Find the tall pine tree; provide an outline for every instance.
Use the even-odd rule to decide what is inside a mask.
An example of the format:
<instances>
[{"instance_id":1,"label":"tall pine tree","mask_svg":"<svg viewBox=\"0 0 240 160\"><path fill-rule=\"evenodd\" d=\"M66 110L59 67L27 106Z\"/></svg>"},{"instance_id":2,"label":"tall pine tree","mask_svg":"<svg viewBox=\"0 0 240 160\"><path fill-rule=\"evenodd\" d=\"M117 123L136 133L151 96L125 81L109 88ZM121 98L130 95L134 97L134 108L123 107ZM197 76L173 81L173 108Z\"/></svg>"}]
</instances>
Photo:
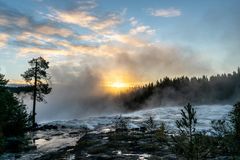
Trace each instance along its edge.
<instances>
[{"instance_id":1,"label":"tall pine tree","mask_svg":"<svg viewBox=\"0 0 240 160\"><path fill-rule=\"evenodd\" d=\"M29 62L30 67L25 73L21 75L25 80L28 83L32 86L32 95L33 103L32 122L32 127L35 128L36 126L35 115L36 117L36 101L41 102L45 100L44 97L51 92L52 88L50 86L50 77L46 70L49 68L49 62L48 62L44 59L41 57L37 57L39 58L35 58L30 61Z\"/></svg>"}]
</instances>

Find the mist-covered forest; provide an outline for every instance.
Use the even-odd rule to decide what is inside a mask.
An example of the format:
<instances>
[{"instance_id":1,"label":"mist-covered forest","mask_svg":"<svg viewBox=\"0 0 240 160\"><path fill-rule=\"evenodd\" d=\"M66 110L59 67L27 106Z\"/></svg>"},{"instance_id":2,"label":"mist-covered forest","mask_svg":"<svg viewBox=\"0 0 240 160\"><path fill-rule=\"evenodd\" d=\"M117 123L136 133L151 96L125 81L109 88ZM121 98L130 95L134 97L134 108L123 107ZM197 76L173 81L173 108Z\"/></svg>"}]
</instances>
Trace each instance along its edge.
<instances>
[{"instance_id":1,"label":"mist-covered forest","mask_svg":"<svg viewBox=\"0 0 240 160\"><path fill-rule=\"evenodd\" d=\"M130 88L126 91L121 93L116 97L115 101L123 108L129 110L138 110L142 108L149 107L163 106L176 105L183 105L189 102L195 105L208 104L233 104L240 99L240 68L236 69L238 70L227 74L226 73L214 75L209 77L205 76L199 77L190 77L185 76L173 78L166 77L162 79L158 80L154 83L150 83L142 86L138 86ZM32 91L32 87L27 85L8 85L7 89L14 93L18 94L23 93L27 93Z\"/></svg>"},{"instance_id":2,"label":"mist-covered forest","mask_svg":"<svg viewBox=\"0 0 240 160\"><path fill-rule=\"evenodd\" d=\"M238 70L230 74L218 74L214 76L206 77L208 76L196 77L192 77L190 78L185 76L174 78L170 78L166 77L157 81L154 83L150 83L140 87L136 87L131 89L126 93L122 93L118 98L123 107L125 107L130 110L134 110L142 108L146 106L173 105L182 105L190 102L195 105L206 104L233 104L240 99L240 68L236 69Z\"/></svg>"},{"instance_id":3,"label":"mist-covered forest","mask_svg":"<svg viewBox=\"0 0 240 160\"><path fill-rule=\"evenodd\" d=\"M73 155L80 159L90 159L85 155L92 154L91 159L101 159L106 156L110 159L128 158L132 160L147 154L153 159L163 158L170 159L190 159L188 160L201 159L217 158L232 159L239 158L240 103L238 102L240 90L240 67L236 72L209 77L205 76L198 78L194 77L190 78L186 77L175 78L171 79L167 77L161 79L155 83L151 83L141 87L129 88L129 90L116 96L112 95L114 99L117 98L117 104L121 104L124 109L131 110L138 110L142 108L156 105L156 107L167 105L182 105L187 104L180 110L181 114L181 118L175 120L175 130L171 130L170 126L162 122L155 121L151 115L148 119L142 119L142 122L138 124L131 124L130 120L140 117L122 117L121 115L112 119L106 116L98 119L95 127L90 127L80 120L76 120L71 121L76 128L74 129L70 127L63 120L61 125L56 123L42 124L37 124L33 115L36 115L33 102L33 112L28 114L26 107L23 103L16 95L21 94L28 94L40 102L44 100L42 94L48 94L51 90L46 83L29 83L29 85L7 85L8 81L4 75L0 74L0 112L0 155L0 159L11 159L12 157L25 158L24 156L30 156L26 159L32 159L31 154L35 152L38 156L33 159L43 159L47 160L58 159L68 159L68 157ZM198 124L197 108L191 105L188 101L195 105L204 104L214 104L223 103L228 104L233 103L227 118L215 119L211 120L211 129L201 130L197 130ZM49 64L42 57L29 61L29 63L35 63L34 67L29 69L22 76L26 78L27 82L41 73L46 76L46 70ZM56 150L48 153L45 151L49 147ZM74 145L68 145L69 141L74 142ZM47 64L41 68L38 64ZM105 124L104 119L110 121ZM35 89L38 94L33 94ZM41 79L34 79L39 82ZM104 136L108 138L103 140ZM222 109L218 108L218 112ZM80 126L76 125L80 122ZM65 141L63 139L70 138Z\"/></svg>"}]
</instances>

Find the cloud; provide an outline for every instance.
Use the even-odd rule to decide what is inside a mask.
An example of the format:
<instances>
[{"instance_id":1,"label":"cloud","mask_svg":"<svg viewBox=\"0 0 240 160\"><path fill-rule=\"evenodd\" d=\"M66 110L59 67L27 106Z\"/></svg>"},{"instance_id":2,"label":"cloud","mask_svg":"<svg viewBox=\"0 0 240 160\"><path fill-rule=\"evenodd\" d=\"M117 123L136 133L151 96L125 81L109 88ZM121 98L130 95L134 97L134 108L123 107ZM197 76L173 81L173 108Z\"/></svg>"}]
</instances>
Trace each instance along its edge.
<instances>
[{"instance_id":1,"label":"cloud","mask_svg":"<svg viewBox=\"0 0 240 160\"><path fill-rule=\"evenodd\" d=\"M20 56L35 55L44 55L46 57L57 56L62 55L66 56L71 55L71 52L65 51L67 50L62 50L49 48L45 48L31 47L28 47L24 48L20 48L18 55Z\"/></svg>"},{"instance_id":2,"label":"cloud","mask_svg":"<svg viewBox=\"0 0 240 160\"><path fill-rule=\"evenodd\" d=\"M67 23L74 24L78 25L82 27L89 27L91 23L97 19L96 17L91 15L87 12L83 11L71 11L65 12L67 11L61 11L63 12L57 11L55 9L54 14L56 14L56 15L55 19L61 22Z\"/></svg>"},{"instance_id":3,"label":"cloud","mask_svg":"<svg viewBox=\"0 0 240 160\"><path fill-rule=\"evenodd\" d=\"M35 31L41 33L41 34L52 35L59 35L65 37L67 37L73 35L73 32L70 30L62 28L59 29L59 28L47 26L46 25L44 26L40 26L35 29Z\"/></svg>"},{"instance_id":4,"label":"cloud","mask_svg":"<svg viewBox=\"0 0 240 160\"><path fill-rule=\"evenodd\" d=\"M72 10L74 11L61 11L53 10L53 16L49 17L51 19L56 20L60 22L65 23L77 25L80 27L86 28L92 31L100 33L108 30L120 23L121 23L121 19L118 14L111 13L101 17L101 18L98 17L90 14L88 11Z\"/></svg>"},{"instance_id":5,"label":"cloud","mask_svg":"<svg viewBox=\"0 0 240 160\"><path fill-rule=\"evenodd\" d=\"M184 75L189 76L206 74L212 71L211 64L208 60L201 57L199 53L190 48L173 45L164 44L163 42L155 43L149 39L154 35L155 31L150 25L146 25L140 22L134 16L127 20L130 24L130 30L126 30L124 15L128 11L124 8L122 12L111 12L99 13L98 10L91 10L98 5L93 1L74 1L74 3L69 4L67 0L59 0L61 5L52 6L47 12L38 14L40 17L33 17L23 14L19 11L0 5L0 22L1 28L6 34L0 34L0 47L6 46L6 44L16 46L18 50L17 56L27 58L40 55L49 60L53 82L53 92L49 97L47 104L40 104L38 114L41 120L50 118L59 119L68 117L75 118L79 118L90 115L111 112L119 110L118 105L112 100L112 96L107 92L105 84L110 81L122 79L134 84L142 84L141 82L155 81L165 76L175 77ZM182 14L180 10L173 8L166 9L150 10L150 14L154 16L170 17L179 16ZM117 27L124 30L124 32L119 31Z\"/></svg>"},{"instance_id":6,"label":"cloud","mask_svg":"<svg viewBox=\"0 0 240 160\"><path fill-rule=\"evenodd\" d=\"M9 17L2 15L0 15L0 26L7 28L11 28L16 27L20 28L25 27L29 25L29 20L25 17Z\"/></svg>"},{"instance_id":7,"label":"cloud","mask_svg":"<svg viewBox=\"0 0 240 160\"><path fill-rule=\"evenodd\" d=\"M90 25L89 28L93 30L94 31L102 31L107 29L111 29L109 28L116 26L118 23L119 25L121 21L120 18L116 15L110 15L112 16L108 16L107 19L103 20L98 20L98 22L94 22L91 27Z\"/></svg>"},{"instance_id":8,"label":"cloud","mask_svg":"<svg viewBox=\"0 0 240 160\"><path fill-rule=\"evenodd\" d=\"M77 1L79 11L80 10L87 10L92 9L96 7L97 7L97 3L93 0L79 0L81 1Z\"/></svg>"},{"instance_id":9,"label":"cloud","mask_svg":"<svg viewBox=\"0 0 240 160\"><path fill-rule=\"evenodd\" d=\"M10 21L9 23L9 20L2 16L0 16L0 26L4 26L9 25Z\"/></svg>"},{"instance_id":10,"label":"cloud","mask_svg":"<svg viewBox=\"0 0 240 160\"><path fill-rule=\"evenodd\" d=\"M150 26L141 25L139 26L138 26L134 28L133 28L128 32L131 34L135 35L141 33L143 33L151 35L155 33L155 31L153 28L152 30Z\"/></svg>"},{"instance_id":11,"label":"cloud","mask_svg":"<svg viewBox=\"0 0 240 160\"><path fill-rule=\"evenodd\" d=\"M34 46L28 46L24 47L22 46L19 50L18 54L19 56L38 55L42 55L46 57L57 56L74 56L89 55L93 55L98 57L107 56L111 56L115 54L120 53L124 51L124 48L119 47L117 46L104 44L100 45L94 45L74 44L70 43L72 42L66 41L54 41L53 44L56 47L46 47L45 45L41 46L41 44ZM36 43L39 43L37 40Z\"/></svg>"},{"instance_id":12,"label":"cloud","mask_svg":"<svg viewBox=\"0 0 240 160\"><path fill-rule=\"evenodd\" d=\"M138 21L135 17L131 17L129 20L130 23L132 27L129 31L129 32L131 35L144 34L152 35L155 34L156 30L151 28L151 26L145 25L142 24L138 22Z\"/></svg>"},{"instance_id":13,"label":"cloud","mask_svg":"<svg viewBox=\"0 0 240 160\"><path fill-rule=\"evenodd\" d=\"M9 35L4 33L0 33L0 48L5 47L7 44L9 37Z\"/></svg>"},{"instance_id":14,"label":"cloud","mask_svg":"<svg viewBox=\"0 0 240 160\"><path fill-rule=\"evenodd\" d=\"M181 16L182 14L181 10L177 9L172 7L173 8L163 9L154 9L156 10L152 9L149 9L150 13L152 16L161 17L174 17Z\"/></svg>"},{"instance_id":15,"label":"cloud","mask_svg":"<svg viewBox=\"0 0 240 160\"><path fill-rule=\"evenodd\" d=\"M0 21L1 31L9 34L8 44L18 48L20 52L16 54L19 55L24 56L31 54L31 55L35 54L40 55L36 52L43 52L40 54L47 54L47 51L52 54L56 54L57 50L59 55L67 55L63 49L58 46L56 46L56 42L73 35L73 31L64 27L61 25L52 22L48 20L43 20L40 22L35 20L34 18L24 14L19 11L8 6L4 4L0 3ZM1 47L5 41L1 41Z\"/></svg>"},{"instance_id":16,"label":"cloud","mask_svg":"<svg viewBox=\"0 0 240 160\"><path fill-rule=\"evenodd\" d=\"M112 99L112 97L101 85L102 74L99 72L100 66L96 67L95 65L91 66L85 65L81 65L81 67L67 64L64 64L60 66L53 66L51 69L51 73L54 78L56 83L52 84L54 89L51 95L49 95L47 100L48 104L39 104L38 111L38 115L37 117L40 121L49 120L51 116L52 120L61 119L61 120L66 119L83 118L89 116L114 113L121 110L119 109Z\"/></svg>"},{"instance_id":17,"label":"cloud","mask_svg":"<svg viewBox=\"0 0 240 160\"><path fill-rule=\"evenodd\" d=\"M82 57L76 57L76 55L68 58L65 62L54 64L51 68L51 73L53 80L54 89L52 95L50 95L47 104L39 104L38 117L42 120L51 117L54 119L81 118L91 115L98 115L117 112L121 110L107 90L103 85L112 80L127 79L129 83L134 82L138 82L135 84L140 84L140 82L154 81L165 76L169 76L172 77L185 75L196 76L196 72L200 75L211 71L211 66L209 62L198 56L194 56L192 49L162 44L149 45L146 41L144 47L139 48L130 44L126 44L123 46L119 46L117 51L114 50L113 46L100 46L95 48L84 48L87 50L95 50L96 54L88 54ZM107 51L112 56L106 56ZM74 48L77 50L83 50L80 48Z\"/></svg>"},{"instance_id":18,"label":"cloud","mask_svg":"<svg viewBox=\"0 0 240 160\"><path fill-rule=\"evenodd\" d=\"M145 45L145 47L138 49L133 50L135 51L129 52L127 51L121 54L117 55L115 60L116 64L116 69L118 65L124 70L131 73L133 75L142 80L150 79L154 81L156 80L156 76L159 77L169 76L172 77L185 75L186 76L196 76L196 72L200 77L200 75L208 73L211 71L211 63L205 59L203 59L199 56L195 56L195 55L191 49L174 46L165 45L160 43L156 45Z\"/></svg>"},{"instance_id":19,"label":"cloud","mask_svg":"<svg viewBox=\"0 0 240 160\"><path fill-rule=\"evenodd\" d=\"M108 41L106 37L96 34L86 34L84 35L80 35L75 38L80 39L78 40L83 41L95 43L103 43Z\"/></svg>"},{"instance_id":20,"label":"cloud","mask_svg":"<svg viewBox=\"0 0 240 160\"><path fill-rule=\"evenodd\" d=\"M46 55L47 50L52 50L49 52L49 56L52 53L56 54L59 49L59 51L61 54L58 55L68 55L66 54L67 53L63 54L63 50L65 50L65 47L57 44L65 40L55 38L55 37L43 34L32 32L28 32L26 31L14 36L16 37L12 40L11 45L17 46L19 50L20 51L16 54L19 56L24 56L37 54L35 55L41 55L45 54ZM44 52L42 53L37 53L37 51L40 52Z\"/></svg>"},{"instance_id":21,"label":"cloud","mask_svg":"<svg viewBox=\"0 0 240 160\"><path fill-rule=\"evenodd\" d=\"M31 18L26 16L17 10L9 7L6 5L0 2L0 26L7 28L18 28L25 27L31 23L30 21L32 20Z\"/></svg>"},{"instance_id":22,"label":"cloud","mask_svg":"<svg viewBox=\"0 0 240 160\"><path fill-rule=\"evenodd\" d=\"M132 26L136 26L138 23L138 22L135 17L131 17L129 20L129 22L130 22Z\"/></svg>"},{"instance_id":23,"label":"cloud","mask_svg":"<svg viewBox=\"0 0 240 160\"><path fill-rule=\"evenodd\" d=\"M143 40L133 36L126 34L112 34L114 35L110 35L109 38L112 41L120 42L121 43L128 46L128 47L131 46L133 48L138 47L142 47L148 44Z\"/></svg>"}]
</instances>

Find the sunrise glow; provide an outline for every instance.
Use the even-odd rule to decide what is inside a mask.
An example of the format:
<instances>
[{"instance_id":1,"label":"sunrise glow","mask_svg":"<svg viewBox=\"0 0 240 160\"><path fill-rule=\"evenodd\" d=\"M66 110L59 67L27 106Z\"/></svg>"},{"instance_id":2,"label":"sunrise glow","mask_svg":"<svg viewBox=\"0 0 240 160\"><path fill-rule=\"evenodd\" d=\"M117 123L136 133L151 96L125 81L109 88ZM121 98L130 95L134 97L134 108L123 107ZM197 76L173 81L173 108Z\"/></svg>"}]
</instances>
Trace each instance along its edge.
<instances>
[{"instance_id":1,"label":"sunrise glow","mask_svg":"<svg viewBox=\"0 0 240 160\"><path fill-rule=\"evenodd\" d=\"M0 0L0 159L90 159L157 159L225 159L240 158L240 126L240 55L240 0L136 0ZM168 134L169 129L173 132L178 134ZM205 122L197 125L196 121ZM201 133L207 131L206 135ZM215 136L221 134L220 138Z\"/></svg>"},{"instance_id":2,"label":"sunrise glow","mask_svg":"<svg viewBox=\"0 0 240 160\"><path fill-rule=\"evenodd\" d=\"M114 82L109 82L104 85L104 87L108 93L112 94L115 95L113 94L118 94L123 92L127 92L130 87L131 87L130 83L129 83L122 81L112 81Z\"/></svg>"},{"instance_id":3,"label":"sunrise glow","mask_svg":"<svg viewBox=\"0 0 240 160\"><path fill-rule=\"evenodd\" d=\"M130 86L126 83L117 81L118 82L112 82L114 83L110 84L111 87L116 88L125 88Z\"/></svg>"}]
</instances>

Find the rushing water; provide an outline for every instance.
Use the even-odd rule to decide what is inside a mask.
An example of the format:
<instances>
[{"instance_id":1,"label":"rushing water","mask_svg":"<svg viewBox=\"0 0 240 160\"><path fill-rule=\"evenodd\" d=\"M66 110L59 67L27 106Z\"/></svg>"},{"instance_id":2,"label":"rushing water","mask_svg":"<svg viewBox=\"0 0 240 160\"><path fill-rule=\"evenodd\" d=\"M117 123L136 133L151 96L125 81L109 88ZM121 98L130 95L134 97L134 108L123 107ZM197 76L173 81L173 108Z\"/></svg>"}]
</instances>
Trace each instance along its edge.
<instances>
[{"instance_id":1,"label":"rushing water","mask_svg":"<svg viewBox=\"0 0 240 160\"><path fill-rule=\"evenodd\" d=\"M112 130L114 125L114 122L119 115L115 114L116 115L110 115L98 117L91 117L84 119L77 119L65 121L56 121L45 123L44 124L59 126L64 126L63 128L61 127L57 130L52 130L38 131L34 134L35 144L37 148L36 150L26 153L22 153L20 159L25 160L35 158L47 153L58 150L65 147L70 146L74 146L78 140L82 135L79 131L85 126L93 132L97 133L102 132L106 132ZM175 106L170 107L162 107L151 109L147 109L129 113L123 114L122 115L123 118L127 119L129 128L139 128L151 115L157 124L164 122L169 130L170 131L174 132L176 128L175 125L175 121L181 118L181 110L184 107ZM202 105L195 107L197 114L198 121L197 128L199 130L207 130L211 129L210 121L214 120L227 118L229 112L233 107L229 105ZM10 154L6 154L1 157L0 155L0 159L15 159L14 155ZM75 132L80 134L71 134Z\"/></svg>"},{"instance_id":2,"label":"rushing water","mask_svg":"<svg viewBox=\"0 0 240 160\"><path fill-rule=\"evenodd\" d=\"M124 114L120 115L128 120L128 127L131 128L135 128L140 127L143 123L145 121L151 116L155 121L158 125L160 122L164 122L169 128L170 129L174 130L175 128L175 122L176 120L181 118L181 109L183 109L183 107L175 106L171 106L173 107L162 107L151 109L147 109L129 113ZM207 130L211 128L211 121L214 120L220 119L227 118L228 114L232 108L232 106L230 105L200 105L202 106L197 106L195 107L197 114L198 123L197 128L200 130ZM91 117L84 119L77 119L66 121L57 121L51 122L48 124L52 124L63 125L69 127L78 128L84 126L92 130L98 130L102 128L105 128L113 126L115 120L120 114L118 115L112 115L97 117Z\"/></svg>"}]
</instances>

